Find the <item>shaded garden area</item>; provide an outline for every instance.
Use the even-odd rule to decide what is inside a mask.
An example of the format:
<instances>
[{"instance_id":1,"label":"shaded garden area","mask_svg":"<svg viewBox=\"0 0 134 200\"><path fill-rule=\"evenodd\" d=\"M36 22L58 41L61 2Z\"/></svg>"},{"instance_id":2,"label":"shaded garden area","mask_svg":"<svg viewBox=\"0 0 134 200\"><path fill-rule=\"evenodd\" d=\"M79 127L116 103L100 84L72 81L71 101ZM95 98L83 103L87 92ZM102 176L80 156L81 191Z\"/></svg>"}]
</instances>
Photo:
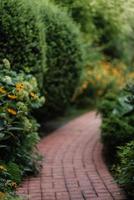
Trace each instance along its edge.
<instances>
[{"instance_id":1,"label":"shaded garden area","mask_svg":"<svg viewBox=\"0 0 134 200\"><path fill-rule=\"evenodd\" d=\"M36 147L41 138L47 134L47 124L52 128L51 120L59 125L64 124L68 119L61 121L66 116L70 116L70 119L88 110L97 109L102 117L101 135L104 146L104 154L108 158L109 167L118 183L124 188L128 196L132 199L134 198L134 124L134 86L133 82L134 76L134 31L133 14L134 8L133 1L115 0L106 1L106 0L45 0L2 0L0 3L0 199L5 200L18 200L22 198L15 195L15 191L17 187L26 176L38 174L41 168L41 163L42 159ZM60 121L56 120L60 117Z\"/></svg>"}]
</instances>

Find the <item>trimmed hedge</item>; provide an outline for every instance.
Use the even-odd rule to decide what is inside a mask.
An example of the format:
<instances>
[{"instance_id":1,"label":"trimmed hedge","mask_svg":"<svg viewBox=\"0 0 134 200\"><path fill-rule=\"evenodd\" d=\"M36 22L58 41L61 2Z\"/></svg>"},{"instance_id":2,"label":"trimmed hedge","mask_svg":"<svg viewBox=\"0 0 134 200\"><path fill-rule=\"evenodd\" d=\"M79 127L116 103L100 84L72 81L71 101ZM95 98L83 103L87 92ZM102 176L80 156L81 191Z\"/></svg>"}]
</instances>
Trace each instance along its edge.
<instances>
[{"instance_id":1,"label":"trimmed hedge","mask_svg":"<svg viewBox=\"0 0 134 200\"><path fill-rule=\"evenodd\" d=\"M41 83L42 75L42 73L40 73L44 70L45 62L45 35L44 28L41 24L41 22L39 18L37 7L34 7L29 1L23 0L3 0L0 4L0 60L1 60L6 57L6 58L10 60L11 63L17 71L23 67L23 70L27 71L31 71L32 73L40 75L38 79Z\"/></svg>"},{"instance_id":2,"label":"trimmed hedge","mask_svg":"<svg viewBox=\"0 0 134 200\"><path fill-rule=\"evenodd\" d=\"M72 21L72 20L65 12L60 10L57 6L46 1L38 1L38 2L30 0L29 1L23 0L11 0L9 3L7 0L3 0L0 6L0 27L1 25L0 34L0 59L2 59L6 56L17 71L23 66L23 70L30 73L35 74L37 78L43 93L45 93L46 97L46 107L43 112L47 112L54 116L64 112L64 111L69 104L79 80L84 59L84 51L82 45L80 32L76 25ZM46 71L45 64L48 66ZM45 92L43 91L45 86ZM44 85L42 84L44 81Z\"/></svg>"},{"instance_id":3,"label":"trimmed hedge","mask_svg":"<svg viewBox=\"0 0 134 200\"><path fill-rule=\"evenodd\" d=\"M41 3L40 11L42 16L43 23L46 28L46 36L47 50L46 61L48 68L46 73L44 77L44 86L46 91L45 93L46 98L45 111L51 115L58 115L64 112L70 103L72 97L79 81L80 76L84 61L84 55L83 44L82 44L79 30L75 24L73 23L71 18L69 18L65 12L58 9L58 7L54 5L49 3L43 2L43 4Z\"/></svg>"},{"instance_id":4,"label":"trimmed hedge","mask_svg":"<svg viewBox=\"0 0 134 200\"><path fill-rule=\"evenodd\" d=\"M111 59L118 58L122 58L123 54L123 44L122 46L123 38L121 38L123 34L122 28L123 30L122 24L123 22L119 14L121 11L121 6L122 6L121 2L116 3L112 1L111 2L107 1L77 0L52 0L50 1L54 1L61 6L67 8L68 12L68 13L78 25L83 33L84 33L84 39L88 39L85 42L90 44L94 47L98 47L101 48L101 53ZM94 48L94 51L97 51L97 48Z\"/></svg>"}]
</instances>

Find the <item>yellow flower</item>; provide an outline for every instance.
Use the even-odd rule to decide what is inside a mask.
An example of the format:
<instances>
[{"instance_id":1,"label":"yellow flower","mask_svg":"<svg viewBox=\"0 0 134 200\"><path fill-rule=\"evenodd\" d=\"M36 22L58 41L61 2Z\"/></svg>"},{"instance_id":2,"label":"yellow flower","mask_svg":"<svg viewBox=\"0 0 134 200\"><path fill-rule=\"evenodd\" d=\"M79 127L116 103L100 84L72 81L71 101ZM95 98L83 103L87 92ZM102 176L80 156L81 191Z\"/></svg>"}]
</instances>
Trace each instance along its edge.
<instances>
[{"instance_id":1,"label":"yellow flower","mask_svg":"<svg viewBox=\"0 0 134 200\"><path fill-rule=\"evenodd\" d=\"M9 93L8 98L9 98L13 100L17 98L18 97L14 95L10 95Z\"/></svg>"},{"instance_id":2,"label":"yellow flower","mask_svg":"<svg viewBox=\"0 0 134 200\"><path fill-rule=\"evenodd\" d=\"M16 83L16 90L19 91L23 89L24 89L24 84L22 83Z\"/></svg>"},{"instance_id":3,"label":"yellow flower","mask_svg":"<svg viewBox=\"0 0 134 200\"><path fill-rule=\"evenodd\" d=\"M0 87L0 93L5 94L6 92L7 91L3 88L5 87Z\"/></svg>"},{"instance_id":4,"label":"yellow flower","mask_svg":"<svg viewBox=\"0 0 134 200\"><path fill-rule=\"evenodd\" d=\"M84 83L82 86L83 89L86 89L88 85L87 83Z\"/></svg>"},{"instance_id":5,"label":"yellow flower","mask_svg":"<svg viewBox=\"0 0 134 200\"><path fill-rule=\"evenodd\" d=\"M17 186L16 182L12 182L11 184L11 188L12 186L15 190L17 187Z\"/></svg>"},{"instance_id":6,"label":"yellow flower","mask_svg":"<svg viewBox=\"0 0 134 200\"><path fill-rule=\"evenodd\" d=\"M33 92L32 93L31 91L30 96L35 99L36 97L37 99L37 95Z\"/></svg>"},{"instance_id":7,"label":"yellow flower","mask_svg":"<svg viewBox=\"0 0 134 200\"><path fill-rule=\"evenodd\" d=\"M12 109L13 108L9 108L7 109L8 113L9 113L13 115L16 115L17 114L16 110Z\"/></svg>"},{"instance_id":8,"label":"yellow flower","mask_svg":"<svg viewBox=\"0 0 134 200\"><path fill-rule=\"evenodd\" d=\"M5 193L1 192L0 193L0 199L3 199L5 197Z\"/></svg>"},{"instance_id":9,"label":"yellow flower","mask_svg":"<svg viewBox=\"0 0 134 200\"><path fill-rule=\"evenodd\" d=\"M0 165L0 171L7 171L7 169L2 165Z\"/></svg>"}]
</instances>

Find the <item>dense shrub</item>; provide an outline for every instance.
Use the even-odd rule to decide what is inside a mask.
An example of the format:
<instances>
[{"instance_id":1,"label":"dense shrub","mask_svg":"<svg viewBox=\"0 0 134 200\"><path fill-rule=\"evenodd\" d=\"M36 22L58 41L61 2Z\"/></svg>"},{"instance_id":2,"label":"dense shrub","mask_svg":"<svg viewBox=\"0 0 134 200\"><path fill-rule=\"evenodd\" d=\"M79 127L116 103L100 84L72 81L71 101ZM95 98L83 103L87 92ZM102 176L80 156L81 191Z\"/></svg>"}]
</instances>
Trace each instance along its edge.
<instances>
[{"instance_id":1,"label":"dense shrub","mask_svg":"<svg viewBox=\"0 0 134 200\"><path fill-rule=\"evenodd\" d=\"M122 33L122 28L123 30L122 23L122 18L120 14L122 6L122 2L119 1L118 3L112 0L112 1L101 0L97 1L87 0L71 0L69 1L55 0L55 2L65 7L67 7L69 15L71 15L71 16L76 23L80 26L82 32L83 32L87 42L91 44L95 47L99 46L101 49L102 53L111 58L120 58L122 55L122 37L121 39ZM96 51L96 48L93 50Z\"/></svg>"},{"instance_id":2,"label":"dense shrub","mask_svg":"<svg viewBox=\"0 0 134 200\"><path fill-rule=\"evenodd\" d=\"M133 188L134 184L134 141L131 142L127 144L127 145L120 148L118 152L118 156L119 160L120 161L116 170L116 176L118 180L118 181L121 185L125 187L128 193L128 194L132 196L131 198L131 200L133 196L134 198L134 186Z\"/></svg>"},{"instance_id":3,"label":"dense shrub","mask_svg":"<svg viewBox=\"0 0 134 200\"><path fill-rule=\"evenodd\" d=\"M119 146L124 145L128 142L132 140L134 140L134 126L133 128L134 117L120 117L116 115L111 115L107 118L103 119L103 123L101 128L102 132L102 140L107 151L111 156L115 156L113 155L116 154L117 148Z\"/></svg>"},{"instance_id":4,"label":"dense shrub","mask_svg":"<svg viewBox=\"0 0 134 200\"><path fill-rule=\"evenodd\" d=\"M22 176L28 173L35 172L37 171L38 164L38 160L39 156L35 150L35 146L39 140L39 136L38 135L37 130L39 126L36 121L32 116L31 112L33 108L37 108L41 106L44 102L44 97L40 97L39 89L38 88L36 79L31 75L27 75L22 71L18 73L10 69L10 64L7 59L4 59L4 64L0 64L0 102L1 106L0 111L0 165L3 167L0 171L0 192L7 192L14 181L19 184ZM7 185L7 187L4 186Z\"/></svg>"},{"instance_id":5,"label":"dense shrub","mask_svg":"<svg viewBox=\"0 0 134 200\"><path fill-rule=\"evenodd\" d=\"M99 105L99 111L102 113L103 119L101 128L102 132L102 141L104 144L105 153L108 157L108 159L113 167L115 176L118 182L125 187L126 191L133 197L129 197L132 198L134 197L133 183L134 185L134 150L134 128L133 123L134 125L134 86L133 84L129 84L122 92L116 94L116 97L109 98L105 98L105 99L102 104Z\"/></svg>"},{"instance_id":6,"label":"dense shrub","mask_svg":"<svg viewBox=\"0 0 134 200\"><path fill-rule=\"evenodd\" d=\"M89 34L92 38L94 36L92 35L95 27L93 26L92 19L92 9L90 8L90 4L88 0L83 0L85 1L79 0L77 0L73 1L75 0L66 1L58 0L54 0L56 3L61 5L62 6L66 7L68 10L69 15L72 17L75 22L79 25L82 32L85 33Z\"/></svg>"},{"instance_id":7,"label":"dense shrub","mask_svg":"<svg viewBox=\"0 0 134 200\"><path fill-rule=\"evenodd\" d=\"M38 10L27 1L25 0L3 0L0 4L0 59L2 59L6 56L10 61L12 64L14 69L18 71L23 65L23 70L30 72L29 71L39 76L39 80L41 83L42 77L42 73L44 69L45 65L45 43L44 28L41 24L38 13Z\"/></svg>"},{"instance_id":8,"label":"dense shrub","mask_svg":"<svg viewBox=\"0 0 134 200\"><path fill-rule=\"evenodd\" d=\"M57 7L49 3L43 2L41 5L40 10L42 17L43 22L46 29L46 33L47 53L47 57L46 61L48 68L46 74L44 78L44 85L46 92L45 91L46 97L46 113L54 116L64 112L65 108L69 105L71 98L78 83L81 72L83 66L84 58L84 52L79 30L69 17Z\"/></svg>"},{"instance_id":9,"label":"dense shrub","mask_svg":"<svg viewBox=\"0 0 134 200\"><path fill-rule=\"evenodd\" d=\"M106 113L108 113L107 108L105 104L109 105L109 109L112 105L112 103L106 102L109 97L109 101L114 96L115 98L115 94L119 93L119 92L125 85L129 77L130 81L134 75L133 73L130 73L126 66L119 62L115 63L112 63L100 61L93 65L87 65L84 69L83 77L73 97L73 102L77 104L82 100L87 99L88 97L89 100L94 102L99 100L101 99L103 100L99 101L101 104L100 108L104 110L106 107ZM106 94L111 93L110 96Z\"/></svg>"},{"instance_id":10,"label":"dense shrub","mask_svg":"<svg viewBox=\"0 0 134 200\"><path fill-rule=\"evenodd\" d=\"M113 111L117 103L117 93L112 92L108 92L103 98L100 102L97 103L97 106L98 110L101 114L103 118L108 118Z\"/></svg>"},{"instance_id":11,"label":"dense shrub","mask_svg":"<svg viewBox=\"0 0 134 200\"><path fill-rule=\"evenodd\" d=\"M108 152L112 155L117 152L117 147L121 145L125 145L128 142L134 139L134 129L133 124L134 118L131 112L133 111L133 106L128 102L129 96L130 93L123 90L118 93L111 95L111 93L106 95L106 96L99 105L98 107L103 117L103 122L101 127L102 133L102 140ZM119 96L116 95L118 94Z\"/></svg>"}]
</instances>

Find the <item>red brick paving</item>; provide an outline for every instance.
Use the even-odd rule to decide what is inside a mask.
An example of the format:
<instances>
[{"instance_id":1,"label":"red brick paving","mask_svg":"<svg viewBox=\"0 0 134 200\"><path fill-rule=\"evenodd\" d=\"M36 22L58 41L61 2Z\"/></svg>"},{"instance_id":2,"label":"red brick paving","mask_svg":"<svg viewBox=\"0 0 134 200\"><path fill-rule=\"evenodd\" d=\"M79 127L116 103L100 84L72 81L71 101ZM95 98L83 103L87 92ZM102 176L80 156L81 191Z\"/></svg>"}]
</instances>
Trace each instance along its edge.
<instances>
[{"instance_id":1,"label":"red brick paving","mask_svg":"<svg viewBox=\"0 0 134 200\"><path fill-rule=\"evenodd\" d=\"M38 147L41 153L44 157L42 169L39 176L25 180L17 191L18 193L26 196L28 200L126 200L125 196L123 192L115 182L109 172L103 160L102 153L102 145L100 142L100 131L99 129L101 122L100 116L96 116L95 112L91 112L73 120L67 124L53 132L53 133L45 138L39 143Z\"/></svg>"}]
</instances>

